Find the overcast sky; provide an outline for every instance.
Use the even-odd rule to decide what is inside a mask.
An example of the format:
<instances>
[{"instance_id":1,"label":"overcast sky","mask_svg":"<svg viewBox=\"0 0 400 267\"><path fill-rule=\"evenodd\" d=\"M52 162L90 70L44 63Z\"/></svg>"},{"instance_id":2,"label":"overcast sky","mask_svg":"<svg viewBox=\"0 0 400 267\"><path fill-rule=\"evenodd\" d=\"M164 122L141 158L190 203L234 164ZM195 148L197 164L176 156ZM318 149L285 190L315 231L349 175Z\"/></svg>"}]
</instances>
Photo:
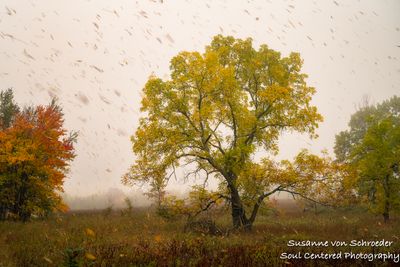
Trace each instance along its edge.
<instances>
[{"instance_id":1,"label":"overcast sky","mask_svg":"<svg viewBox=\"0 0 400 267\"><path fill-rule=\"evenodd\" d=\"M0 0L0 89L14 88L17 101L21 104L47 104L53 96L57 96L64 109L67 129L79 131L77 155L65 184L66 194L81 196L104 192L112 188L130 189L121 185L120 178L134 160L131 150L130 137L138 125L141 91L149 75L153 73L163 78L168 78L169 60L180 51L202 51L215 34L231 35L238 38L253 38L255 47L263 43L287 56L292 51L299 52L304 60L303 71L309 75L308 84L318 89L313 101L325 119L318 131L320 137L316 140L310 140L305 136L287 134L281 137L279 158L291 158L302 148L307 148L316 153L325 148L332 152L335 134L345 129L351 115L366 94L375 104L400 92L400 0L347 1L194 1L162 0L120 1L99 0L47 1ZM171 188L176 190L184 187L176 181Z\"/></svg>"}]
</instances>

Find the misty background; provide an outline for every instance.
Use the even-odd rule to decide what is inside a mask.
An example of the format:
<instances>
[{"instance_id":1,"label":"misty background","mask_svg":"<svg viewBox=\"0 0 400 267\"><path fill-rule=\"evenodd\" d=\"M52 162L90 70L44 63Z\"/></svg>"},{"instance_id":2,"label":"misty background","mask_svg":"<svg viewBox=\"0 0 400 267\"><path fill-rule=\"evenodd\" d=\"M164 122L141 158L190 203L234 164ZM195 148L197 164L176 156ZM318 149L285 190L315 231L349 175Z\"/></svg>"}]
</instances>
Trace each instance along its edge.
<instances>
[{"instance_id":1,"label":"misty background","mask_svg":"<svg viewBox=\"0 0 400 267\"><path fill-rule=\"evenodd\" d=\"M299 52L304 60L303 72L309 75L308 84L318 90L312 101L324 118L318 130L319 138L311 141L306 135L284 133L280 140L280 152L276 159L291 159L302 148L307 148L315 154L326 148L332 156L335 134L346 128L351 115L366 96L374 104L400 93L400 0L367 1L265 1L261 0L247 1L144 0L140 1L125 0L115 1L100 0L50 1L0 0L0 91L12 87L19 105L48 104L52 97L57 97L65 112L65 128L79 132L75 158L64 186L66 202L74 209L100 208L123 205L125 196L129 196L135 206L145 205L150 202L142 194L145 188L123 186L120 180L134 160L130 139L139 123L141 91L150 74L154 74L165 79L169 76L169 60L181 51L203 51L216 34L231 35L237 38L253 38L255 48L264 43L286 56L292 51ZM181 181L171 181L168 191L183 194L188 187Z\"/></svg>"}]
</instances>

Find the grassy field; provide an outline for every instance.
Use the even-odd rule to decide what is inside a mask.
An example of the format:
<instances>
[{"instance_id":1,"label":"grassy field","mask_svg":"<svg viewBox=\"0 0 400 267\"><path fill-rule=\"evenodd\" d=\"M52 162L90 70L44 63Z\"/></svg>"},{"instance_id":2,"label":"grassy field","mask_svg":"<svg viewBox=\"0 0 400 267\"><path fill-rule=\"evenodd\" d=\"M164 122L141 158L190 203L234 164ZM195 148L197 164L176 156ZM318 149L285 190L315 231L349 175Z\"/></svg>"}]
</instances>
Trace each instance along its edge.
<instances>
[{"instance_id":1,"label":"grassy field","mask_svg":"<svg viewBox=\"0 0 400 267\"><path fill-rule=\"evenodd\" d=\"M281 253L311 252L363 252L367 253L390 252L400 253L400 217L395 215L389 224L384 225L380 216L373 215L357 210L326 210L316 213L287 208L276 213L260 216L252 232L234 232L212 235L199 231L183 232L184 220L166 221L159 217L150 209L135 209L130 214L108 210L102 211L72 212L43 220L34 220L28 223L6 221L0 223L0 266L238 266L390 266L396 264L391 260L375 260L371 262L367 260L328 260L280 259ZM383 239L395 242L389 247L378 248L368 247L287 247L288 240L311 240L315 241L334 240L344 241L359 240L379 240ZM215 222L222 229L228 229L230 221L229 217L219 216Z\"/></svg>"}]
</instances>

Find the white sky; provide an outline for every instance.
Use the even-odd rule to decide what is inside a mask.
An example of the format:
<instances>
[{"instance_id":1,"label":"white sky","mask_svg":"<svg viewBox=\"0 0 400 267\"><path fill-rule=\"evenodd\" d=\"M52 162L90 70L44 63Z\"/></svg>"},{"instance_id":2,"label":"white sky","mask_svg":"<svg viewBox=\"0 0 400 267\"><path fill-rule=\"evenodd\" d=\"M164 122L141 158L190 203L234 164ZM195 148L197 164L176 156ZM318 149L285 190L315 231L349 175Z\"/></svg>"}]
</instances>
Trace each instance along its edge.
<instances>
[{"instance_id":1,"label":"white sky","mask_svg":"<svg viewBox=\"0 0 400 267\"><path fill-rule=\"evenodd\" d=\"M180 51L202 51L210 42L213 36L220 33L241 38L252 37L256 46L265 43L287 56L292 50L299 52L304 60L303 71L309 75L308 84L318 89L313 101L325 119L318 131L320 137L316 140L309 140L306 136L284 135L280 141L281 152L278 158L291 158L302 148L308 148L316 153L325 148L332 152L335 134L344 129L351 115L364 95L368 95L376 103L400 93L400 0L354 1L188 1L168 0L116 1L102 0L46 1L0 0L0 90L13 87L19 104L47 104L53 95L58 96L64 109L67 129L80 132L77 148L77 155L65 184L66 194L81 196L105 191L113 187L130 190L120 184L120 178L133 161L129 137L137 128L142 88L151 72L165 78L168 73L169 60ZM179 182L170 187L175 190L183 188Z\"/></svg>"}]
</instances>

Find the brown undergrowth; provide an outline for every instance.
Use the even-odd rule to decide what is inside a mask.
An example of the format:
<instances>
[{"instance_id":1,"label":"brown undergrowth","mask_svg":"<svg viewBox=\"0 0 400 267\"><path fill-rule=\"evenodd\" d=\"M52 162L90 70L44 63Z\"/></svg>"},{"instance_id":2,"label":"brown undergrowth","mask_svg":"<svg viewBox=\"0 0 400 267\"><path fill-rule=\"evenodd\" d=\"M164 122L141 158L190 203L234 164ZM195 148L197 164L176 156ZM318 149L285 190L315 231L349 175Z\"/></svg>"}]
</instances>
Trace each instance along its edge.
<instances>
[{"instance_id":1,"label":"brown undergrowth","mask_svg":"<svg viewBox=\"0 0 400 267\"><path fill-rule=\"evenodd\" d=\"M166 221L156 215L151 209L134 209L130 214L113 211L99 211L71 212L42 220L36 220L26 223L6 221L0 223L0 266L334 266L338 265L347 266L390 266L393 262L357 260L338 261L318 260L281 260L280 255L284 252L303 252L308 251L319 252L358 251L369 252L400 252L400 224L398 216L394 216L391 222L386 225L382 223L380 216L375 216L359 210L326 210L319 213L311 212L290 211L261 216L250 233L244 232L222 231L230 227L230 217L218 217L215 223L222 232L214 235L206 231L184 231L185 220ZM379 240L384 239L395 242L390 248L338 248L334 247L320 248L295 248L286 246L289 240Z\"/></svg>"}]
</instances>

